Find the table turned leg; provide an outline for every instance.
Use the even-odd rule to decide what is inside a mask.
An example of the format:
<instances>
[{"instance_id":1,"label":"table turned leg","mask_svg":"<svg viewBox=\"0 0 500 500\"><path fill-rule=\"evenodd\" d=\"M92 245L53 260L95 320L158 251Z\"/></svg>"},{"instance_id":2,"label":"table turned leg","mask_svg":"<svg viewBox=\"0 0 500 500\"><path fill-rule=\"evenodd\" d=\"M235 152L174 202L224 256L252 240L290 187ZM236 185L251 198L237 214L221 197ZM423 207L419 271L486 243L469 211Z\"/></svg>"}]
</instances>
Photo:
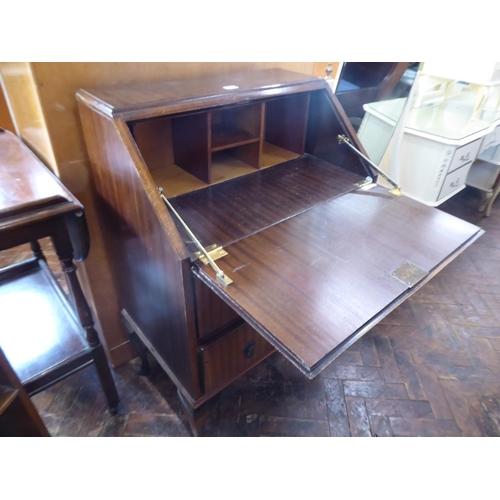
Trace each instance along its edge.
<instances>
[{"instance_id":1,"label":"table turned leg","mask_svg":"<svg viewBox=\"0 0 500 500\"><path fill-rule=\"evenodd\" d=\"M81 324L86 333L86 338L89 345L92 349L92 353L97 372L111 411L112 413L116 413L119 398L111 371L108 364L103 347L99 339L97 332L94 327L94 322L90 308L84 295L76 273L77 268L73 261L73 255L72 251L59 244L54 239L54 244L62 269L66 276L74 300L74 304Z\"/></svg>"},{"instance_id":2,"label":"table turned leg","mask_svg":"<svg viewBox=\"0 0 500 500\"><path fill-rule=\"evenodd\" d=\"M92 353L96 369L108 403L111 413L116 414L118 410L119 397L117 391L113 377L110 369L107 360L102 344L100 344L92 349Z\"/></svg>"},{"instance_id":3,"label":"table turned leg","mask_svg":"<svg viewBox=\"0 0 500 500\"><path fill-rule=\"evenodd\" d=\"M30 242L30 246L32 251L35 258L45 260L45 256L38 241L37 240Z\"/></svg>"}]
</instances>

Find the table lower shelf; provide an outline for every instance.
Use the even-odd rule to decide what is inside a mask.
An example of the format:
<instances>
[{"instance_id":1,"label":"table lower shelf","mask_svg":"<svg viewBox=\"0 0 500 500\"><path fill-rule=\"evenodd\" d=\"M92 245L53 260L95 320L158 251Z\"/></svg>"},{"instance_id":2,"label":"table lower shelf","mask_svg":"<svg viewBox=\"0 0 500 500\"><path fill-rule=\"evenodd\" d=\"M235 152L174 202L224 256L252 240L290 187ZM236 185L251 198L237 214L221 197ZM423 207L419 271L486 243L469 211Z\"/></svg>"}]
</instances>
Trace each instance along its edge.
<instances>
[{"instance_id":1,"label":"table lower shelf","mask_svg":"<svg viewBox=\"0 0 500 500\"><path fill-rule=\"evenodd\" d=\"M92 360L91 350L85 339L83 331L66 297L62 292L44 260L32 259L0 271L0 345L22 384L31 392L44 385L45 379L50 375L51 379L57 378L58 371L67 372L69 367L76 369L84 366Z\"/></svg>"}]
</instances>

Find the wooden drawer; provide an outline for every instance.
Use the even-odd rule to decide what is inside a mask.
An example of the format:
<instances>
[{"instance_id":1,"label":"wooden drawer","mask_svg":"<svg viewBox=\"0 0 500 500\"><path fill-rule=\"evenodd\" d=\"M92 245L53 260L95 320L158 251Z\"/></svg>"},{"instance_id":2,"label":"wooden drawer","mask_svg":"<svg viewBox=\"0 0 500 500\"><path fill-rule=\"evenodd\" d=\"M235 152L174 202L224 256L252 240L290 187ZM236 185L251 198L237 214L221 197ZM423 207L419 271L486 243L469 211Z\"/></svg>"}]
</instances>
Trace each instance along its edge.
<instances>
[{"instance_id":1,"label":"wooden drawer","mask_svg":"<svg viewBox=\"0 0 500 500\"><path fill-rule=\"evenodd\" d=\"M200 280L196 279L196 308L198 331L198 336L200 339L209 337L223 330L239 319L238 314L232 309L204 284Z\"/></svg>"},{"instance_id":2,"label":"wooden drawer","mask_svg":"<svg viewBox=\"0 0 500 500\"><path fill-rule=\"evenodd\" d=\"M251 327L245 323L208 345L200 348L202 365L204 369L205 392L209 393L229 383L248 370L256 365L275 350L273 347Z\"/></svg>"},{"instance_id":3,"label":"wooden drawer","mask_svg":"<svg viewBox=\"0 0 500 500\"><path fill-rule=\"evenodd\" d=\"M475 141L460 147L456 149L448 172L450 173L463 166L475 160L482 142L482 138Z\"/></svg>"}]
</instances>

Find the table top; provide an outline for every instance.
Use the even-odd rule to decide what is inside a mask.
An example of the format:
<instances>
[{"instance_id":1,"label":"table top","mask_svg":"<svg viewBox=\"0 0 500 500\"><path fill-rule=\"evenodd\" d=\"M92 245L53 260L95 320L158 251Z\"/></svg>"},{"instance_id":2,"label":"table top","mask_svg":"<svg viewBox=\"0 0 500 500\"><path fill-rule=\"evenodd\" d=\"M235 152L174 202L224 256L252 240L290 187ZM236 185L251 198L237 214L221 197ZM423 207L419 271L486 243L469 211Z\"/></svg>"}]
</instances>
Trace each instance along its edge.
<instances>
[{"instance_id":1,"label":"table top","mask_svg":"<svg viewBox=\"0 0 500 500\"><path fill-rule=\"evenodd\" d=\"M406 132L424 133L437 138L458 141L475 135L494 127L496 123L500 124L500 109L485 111L475 120L473 116L475 106L474 95L470 92L461 92L460 94L436 104L423 106L409 110L406 126ZM365 106L365 110L382 118L393 124L399 119L402 107L406 101L406 98L370 103Z\"/></svg>"},{"instance_id":2,"label":"table top","mask_svg":"<svg viewBox=\"0 0 500 500\"><path fill-rule=\"evenodd\" d=\"M62 184L57 178L29 149L19 138L10 132L0 129L0 222L15 217L24 216L31 213L40 215L40 211L49 212L48 208L57 207L59 212L61 208L70 211L77 210L82 208L78 201Z\"/></svg>"}]
</instances>

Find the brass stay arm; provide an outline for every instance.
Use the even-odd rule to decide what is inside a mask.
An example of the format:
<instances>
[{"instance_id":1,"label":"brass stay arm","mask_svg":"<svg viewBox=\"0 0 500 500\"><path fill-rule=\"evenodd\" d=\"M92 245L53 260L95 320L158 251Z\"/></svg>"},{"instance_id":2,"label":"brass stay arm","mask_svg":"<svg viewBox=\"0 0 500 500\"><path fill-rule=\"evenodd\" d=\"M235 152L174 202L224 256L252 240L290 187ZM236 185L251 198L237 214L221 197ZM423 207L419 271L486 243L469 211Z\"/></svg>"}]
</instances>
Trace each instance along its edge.
<instances>
[{"instance_id":1,"label":"brass stay arm","mask_svg":"<svg viewBox=\"0 0 500 500\"><path fill-rule=\"evenodd\" d=\"M349 140L346 136L342 134L343 135L338 135L339 144L345 143L362 158L369 163L372 168L373 168L394 187L390 192L397 196L401 196L402 193L401 188L398 184L380 169L368 158L364 155L355 147L351 144Z\"/></svg>"},{"instance_id":2,"label":"brass stay arm","mask_svg":"<svg viewBox=\"0 0 500 500\"><path fill-rule=\"evenodd\" d=\"M172 212L176 217L182 225L192 240L199 250L204 256L210 265L216 273L216 277L223 286L227 286L229 284L233 282L217 265L213 259L180 216L176 211L172 205L164 195L163 192L163 188L159 187L158 188L159 193L165 204Z\"/></svg>"}]
</instances>

